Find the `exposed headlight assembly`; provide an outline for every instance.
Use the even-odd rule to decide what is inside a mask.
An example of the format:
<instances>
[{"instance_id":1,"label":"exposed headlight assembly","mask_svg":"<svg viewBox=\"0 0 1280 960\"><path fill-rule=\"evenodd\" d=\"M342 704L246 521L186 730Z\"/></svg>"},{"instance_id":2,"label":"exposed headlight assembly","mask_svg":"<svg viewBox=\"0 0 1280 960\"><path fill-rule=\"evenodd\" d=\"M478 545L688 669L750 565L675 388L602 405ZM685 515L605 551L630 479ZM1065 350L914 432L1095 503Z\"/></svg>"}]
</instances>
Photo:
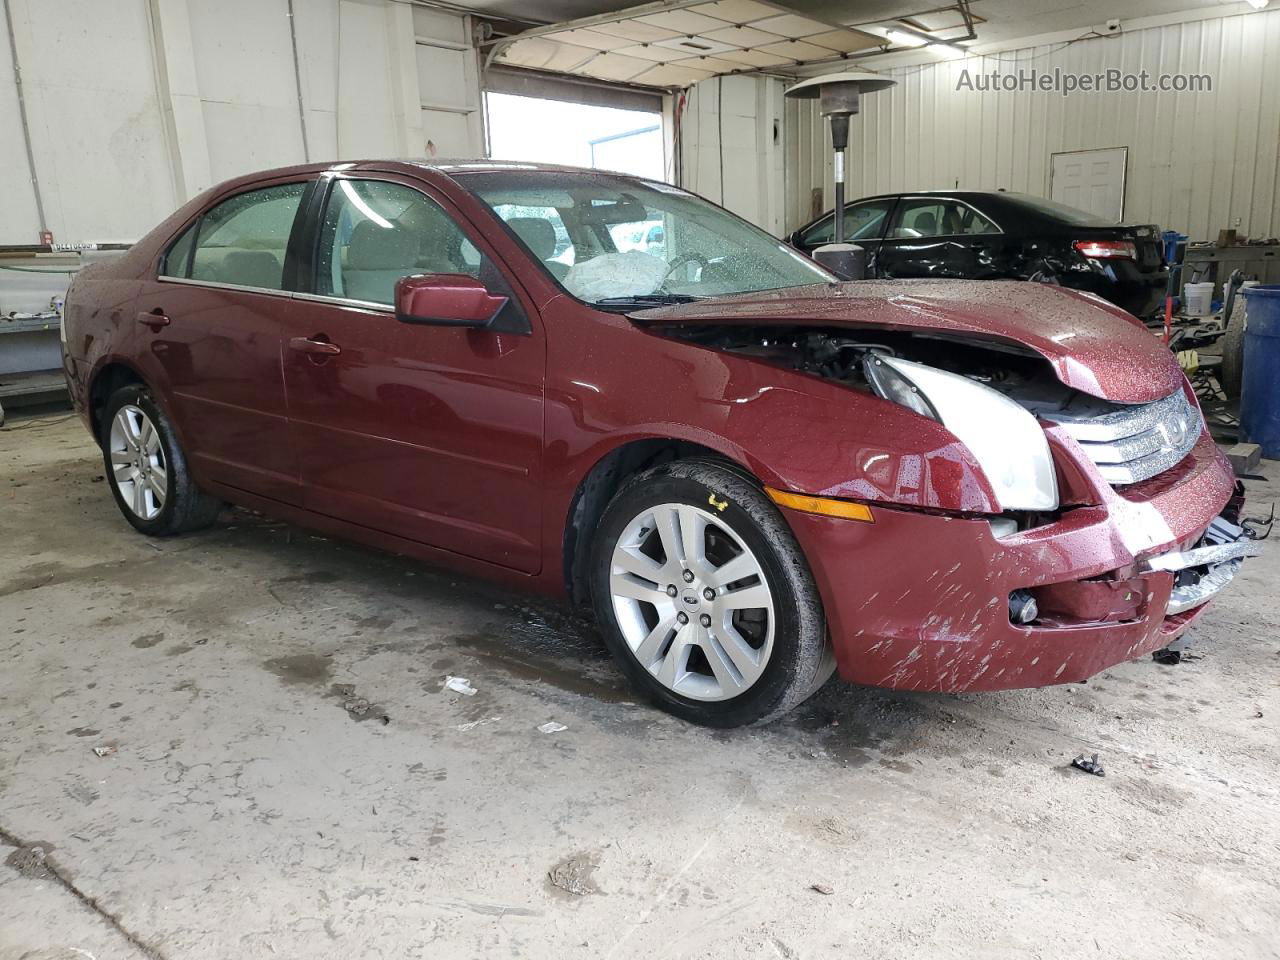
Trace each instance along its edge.
<instances>
[{"instance_id":1,"label":"exposed headlight assembly","mask_svg":"<svg viewBox=\"0 0 1280 960\"><path fill-rule=\"evenodd\" d=\"M1027 410L997 391L969 379L933 367L880 354L867 353L863 366L868 381L879 395L943 424L968 448L990 482L1003 510L1055 510L1059 504L1053 460L1042 428Z\"/></svg>"}]
</instances>

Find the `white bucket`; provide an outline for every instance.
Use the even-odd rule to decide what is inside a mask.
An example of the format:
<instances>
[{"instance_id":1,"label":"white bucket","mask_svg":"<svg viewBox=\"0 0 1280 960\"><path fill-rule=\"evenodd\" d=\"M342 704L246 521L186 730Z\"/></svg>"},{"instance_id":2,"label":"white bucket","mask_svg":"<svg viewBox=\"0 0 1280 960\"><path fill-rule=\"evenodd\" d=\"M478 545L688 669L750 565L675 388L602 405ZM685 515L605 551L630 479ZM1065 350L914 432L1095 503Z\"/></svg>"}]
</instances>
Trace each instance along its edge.
<instances>
[{"instance_id":1,"label":"white bucket","mask_svg":"<svg viewBox=\"0 0 1280 960\"><path fill-rule=\"evenodd\" d=\"M1184 284L1183 309L1185 314L1192 316L1203 316L1211 314L1211 305L1214 288L1214 282L1200 282Z\"/></svg>"}]
</instances>

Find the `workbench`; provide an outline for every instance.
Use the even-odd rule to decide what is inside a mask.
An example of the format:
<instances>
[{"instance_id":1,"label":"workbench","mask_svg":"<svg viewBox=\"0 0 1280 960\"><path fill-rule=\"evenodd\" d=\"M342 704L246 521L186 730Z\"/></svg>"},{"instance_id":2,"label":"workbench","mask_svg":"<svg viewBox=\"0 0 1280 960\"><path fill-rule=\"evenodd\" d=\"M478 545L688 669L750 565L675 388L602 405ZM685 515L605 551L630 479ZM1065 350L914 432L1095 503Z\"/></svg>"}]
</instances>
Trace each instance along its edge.
<instances>
[{"instance_id":1,"label":"workbench","mask_svg":"<svg viewBox=\"0 0 1280 960\"><path fill-rule=\"evenodd\" d=\"M69 250L40 245L0 246L0 426L4 420L4 407L53 401L65 397L60 336L60 314L61 302L74 274L87 263L118 255L128 248L128 244L92 245Z\"/></svg>"},{"instance_id":2,"label":"workbench","mask_svg":"<svg viewBox=\"0 0 1280 960\"><path fill-rule=\"evenodd\" d=\"M1214 299L1219 300L1223 298L1222 285L1234 269L1240 269L1247 275L1255 272L1262 283L1280 283L1280 243L1261 244L1238 244L1224 247L1213 244L1188 244L1183 258L1182 284L1189 283L1197 272L1204 274L1215 283Z\"/></svg>"}]
</instances>

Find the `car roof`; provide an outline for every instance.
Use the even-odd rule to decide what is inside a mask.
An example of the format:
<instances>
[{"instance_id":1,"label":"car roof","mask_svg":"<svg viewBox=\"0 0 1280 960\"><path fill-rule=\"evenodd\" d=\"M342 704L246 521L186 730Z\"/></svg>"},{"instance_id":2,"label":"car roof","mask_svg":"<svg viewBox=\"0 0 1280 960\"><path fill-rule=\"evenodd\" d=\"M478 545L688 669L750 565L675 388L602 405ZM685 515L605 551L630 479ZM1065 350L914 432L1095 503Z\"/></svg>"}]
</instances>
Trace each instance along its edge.
<instances>
[{"instance_id":1,"label":"car roof","mask_svg":"<svg viewBox=\"0 0 1280 960\"><path fill-rule=\"evenodd\" d=\"M860 202L864 200L887 199L894 199L902 197L929 197L952 198L963 200L978 200L998 198L1012 198L1018 196L1004 191L939 190L919 190L917 191L903 191L873 195L858 198L852 202Z\"/></svg>"},{"instance_id":2,"label":"car roof","mask_svg":"<svg viewBox=\"0 0 1280 960\"><path fill-rule=\"evenodd\" d=\"M605 175L637 180L649 179L621 172L556 164L496 160L481 158L366 158L353 160L318 162L258 170L234 178L228 182L265 180L285 176L302 175L326 172L346 172L364 170L399 170L406 173L429 171L451 176L470 173L495 172L549 172L571 174Z\"/></svg>"}]
</instances>

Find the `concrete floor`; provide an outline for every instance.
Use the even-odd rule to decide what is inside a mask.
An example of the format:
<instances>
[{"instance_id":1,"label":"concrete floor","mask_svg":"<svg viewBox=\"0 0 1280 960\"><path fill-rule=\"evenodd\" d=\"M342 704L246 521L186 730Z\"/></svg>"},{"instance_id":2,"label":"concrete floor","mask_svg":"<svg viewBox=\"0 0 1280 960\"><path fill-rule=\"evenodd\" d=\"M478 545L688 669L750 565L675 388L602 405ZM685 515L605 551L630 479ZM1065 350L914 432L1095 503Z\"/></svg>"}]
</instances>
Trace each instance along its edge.
<instances>
[{"instance_id":1,"label":"concrete floor","mask_svg":"<svg viewBox=\"0 0 1280 960\"><path fill-rule=\"evenodd\" d=\"M903 694L835 685L773 727L720 734L688 726L632 701L592 631L538 602L230 510L214 530L173 541L147 541L117 516L94 449L78 422L12 421L0 440L0 860L0 958L465 957L600 958L1047 957L1276 957L1280 922L1280 645L1276 599L1280 550L1248 563L1233 588L1201 621L1192 648L1204 658L1168 668L1143 659L1068 688L966 696ZM1066 767L1080 751L1100 753L1105 779ZM447 674L468 677L479 692L470 698L440 689ZM1255 502L1273 498L1277 484L1255 483ZM547 720L567 725L562 733L537 732Z\"/></svg>"}]
</instances>

